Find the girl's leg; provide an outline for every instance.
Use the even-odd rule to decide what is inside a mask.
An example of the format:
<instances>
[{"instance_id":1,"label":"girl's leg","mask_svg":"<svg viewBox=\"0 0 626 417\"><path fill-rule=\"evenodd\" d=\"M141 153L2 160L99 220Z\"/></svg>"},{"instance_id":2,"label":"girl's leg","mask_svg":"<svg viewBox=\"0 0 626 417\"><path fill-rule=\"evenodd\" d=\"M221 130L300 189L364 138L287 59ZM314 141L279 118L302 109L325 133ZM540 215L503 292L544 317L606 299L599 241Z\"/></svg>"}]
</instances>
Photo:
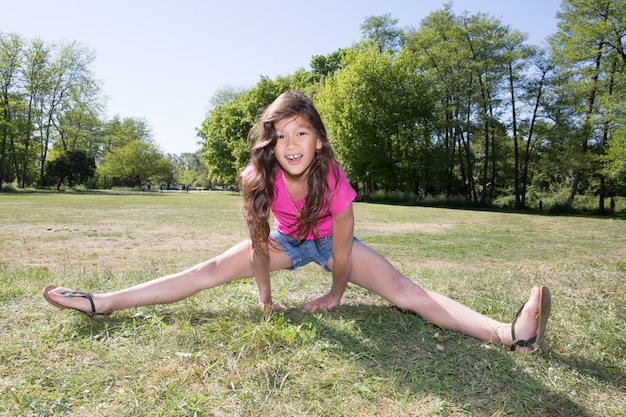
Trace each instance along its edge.
<instances>
[{"instance_id":1,"label":"girl's leg","mask_svg":"<svg viewBox=\"0 0 626 417\"><path fill-rule=\"evenodd\" d=\"M443 328L461 332L479 339L509 346L513 343L511 335L511 324L499 322L483 315L441 294L425 289L400 273L382 256L361 242L354 242L352 256L352 269L350 281L376 293L400 308L413 311L426 320ZM535 335L538 323L537 318L539 307L539 292L537 287L532 290L529 300L524 307L516 324L516 335L518 339L528 339Z\"/></svg>"},{"instance_id":2,"label":"girl's leg","mask_svg":"<svg viewBox=\"0 0 626 417\"><path fill-rule=\"evenodd\" d=\"M249 240L238 244L215 258L196 265L186 270L170 275L159 278L118 291L101 294L92 294L97 313L106 313L121 309L157 304L163 304L175 302L186 298L204 289L208 289L233 280L252 277L252 271ZM86 311L91 311L91 306L88 300L78 297L66 297L60 294L67 288L58 288L47 294L53 301L61 306ZM288 268L292 264L287 257L277 245L270 245L270 271Z\"/></svg>"}]
</instances>

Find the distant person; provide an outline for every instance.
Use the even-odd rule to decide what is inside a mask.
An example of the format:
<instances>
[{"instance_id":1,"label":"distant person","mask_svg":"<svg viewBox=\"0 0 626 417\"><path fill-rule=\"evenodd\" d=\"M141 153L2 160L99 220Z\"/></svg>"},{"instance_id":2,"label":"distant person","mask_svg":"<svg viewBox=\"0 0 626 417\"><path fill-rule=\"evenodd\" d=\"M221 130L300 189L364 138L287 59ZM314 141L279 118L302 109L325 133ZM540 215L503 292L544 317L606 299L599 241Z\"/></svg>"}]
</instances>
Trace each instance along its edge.
<instances>
[{"instance_id":1,"label":"distant person","mask_svg":"<svg viewBox=\"0 0 626 417\"><path fill-rule=\"evenodd\" d=\"M353 236L354 220L352 202L356 195L335 158L320 116L309 99L301 93L283 93L264 111L250 133L250 160L243 173L243 207L250 237L220 255L181 272L159 278L118 291L100 294L76 291L51 285L44 290L45 299L57 307L77 309L91 317L100 317L119 309L176 302L203 290L242 278L254 277L257 283L259 305L265 309L285 310L284 306L274 301L271 294L270 271L293 269L311 262L317 263L333 275L329 293L304 304L304 311L327 311L339 305L348 281L379 294L400 309L409 310L440 327L461 332L479 339L527 352L542 346L550 308L550 293L546 287L534 287L527 302L520 309L512 323L497 322L441 294L425 289L399 272L382 256ZM274 216L277 230L269 231L270 210Z\"/></svg>"}]
</instances>

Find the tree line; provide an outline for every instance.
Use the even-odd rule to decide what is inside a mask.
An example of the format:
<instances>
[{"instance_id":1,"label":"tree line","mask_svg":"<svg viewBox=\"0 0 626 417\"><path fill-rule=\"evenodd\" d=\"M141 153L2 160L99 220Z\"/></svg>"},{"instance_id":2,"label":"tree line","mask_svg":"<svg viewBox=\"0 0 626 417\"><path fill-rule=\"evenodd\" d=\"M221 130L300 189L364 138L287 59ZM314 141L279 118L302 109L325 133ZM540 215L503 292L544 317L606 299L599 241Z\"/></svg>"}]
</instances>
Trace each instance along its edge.
<instances>
[{"instance_id":1,"label":"tree line","mask_svg":"<svg viewBox=\"0 0 626 417\"><path fill-rule=\"evenodd\" d=\"M606 197L626 194L625 69L626 2L622 0L563 0L558 16L558 29L545 48L527 44L527 36L484 13L456 15L449 4L425 17L418 27L401 29L390 15L368 17L361 26L362 41L327 55L312 57L309 70L301 69L288 76L262 79L248 91L226 88L215 95L212 109L199 130L203 140L202 155L212 179L233 182L247 160L245 137L259 109L282 91L298 88L312 97L325 121L331 141L348 176L361 193L400 191L418 196L431 195L460 196L474 203L484 204L506 196L514 207L527 208L529 197L556 196L570 207L578 194L598 196L598 210L603 211Z\"/></svg>"},{"instance_id":2,"label":"tree line","mask_svg":"<svg viewBox=\"0 0 626 417\"><path fill-rule=\"evenodd\" d=\"M0 32L0 154L0 184L9 183L21 188L38 187L85 186L91 188L109 188L113 186L144 187L150 183L185 184L206 177L198 154L164 155L153 139L149 124L142 119L114 117L108 120L104 115L104 100L100 86L91 69L95 53L77 42L50 44L40 39L24 39L20 35Z\"/></svg>"},{"instance_id":3,"label":"tree line","mask_svg":"<svg viewBox=\"0 0 626 417\"><path fill-rule=\"evenodd\" d=\"M370 16L363 21L361 41L326 55L313 56L308 67L277 78L262 77L252 88L224 87L210 99L210 109L198 130L202 147L196 154L164 155L155 144L146 120L103 116L104 99L90 68L95 54L78 43L48 44L38 39L26 40L17 35L0 33L0 178L19 187L84 186L90 187L139 186L151 183L184 184L205 188L217 184L237 185L238 175L248 160L247 135L260 109L286 90L301 90L311 97L325 120L331 142L349 178L362 196L378 193L401 193L419 198L431 195L460 198L479 205L504 199L520 209L549 196L570 207L577 195L595 196L600 212L607 197L626 195L625 74L626 0L563 0L558 13L558 29L543 47L528 44L527 36L488 14L453 14L451 4L429 14L417 27L399 28L392 15Z\"/></svg>"}]
</instances>

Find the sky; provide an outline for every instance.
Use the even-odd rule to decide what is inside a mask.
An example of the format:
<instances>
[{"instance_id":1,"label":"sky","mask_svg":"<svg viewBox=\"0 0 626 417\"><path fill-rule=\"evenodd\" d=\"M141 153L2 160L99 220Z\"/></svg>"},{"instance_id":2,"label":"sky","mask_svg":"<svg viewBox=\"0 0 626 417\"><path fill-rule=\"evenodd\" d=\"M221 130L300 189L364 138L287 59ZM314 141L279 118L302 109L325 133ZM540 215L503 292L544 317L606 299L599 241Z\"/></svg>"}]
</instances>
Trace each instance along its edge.
<instances>
[{"instance_id":1,"label":"sky","mask_svg":"<svg viewBox=\"0 0 626 417\"><path fill-rule=\"evenodd\" d=\"M291 74L300 68L308 69L312 56L325 55L349 46L361 39L361 25L368 16L389 14L397 20L399 28L418 28L422 19L432 12L443 8L446 0L315 0L302 3L284 0L247 1L243 0L54 0L0 0L2 13L0 32L18 34L27 39L39 38L48 44L75 41L95 52L96 57L91 68L106 98L106 117L136 118L145 120L152 132L153 138L163 152L175 154L194 152L200 148L196 132L206 117L210 101L216 92L226 87L245 88L252 87L263 77L274 78ZM557 31L556 14L560 6L560 0L459 0L452 2L454 13L485 13L528 35L528 42L537 45L545 45L546 38Z\"/></svg>"}]
</instances>

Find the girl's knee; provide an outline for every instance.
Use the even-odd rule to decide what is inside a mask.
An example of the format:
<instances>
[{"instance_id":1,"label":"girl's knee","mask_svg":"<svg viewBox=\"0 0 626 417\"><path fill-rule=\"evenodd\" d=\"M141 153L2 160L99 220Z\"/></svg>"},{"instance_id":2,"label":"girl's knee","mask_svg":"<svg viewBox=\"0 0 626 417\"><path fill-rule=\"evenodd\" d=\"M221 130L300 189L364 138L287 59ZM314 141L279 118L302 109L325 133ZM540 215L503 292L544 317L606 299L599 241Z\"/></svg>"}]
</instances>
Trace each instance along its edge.
<instances>
[{"instance_id":1,"label":"girl's knee","mask_svg":"<svg viewBox=\"0 0 626 417\"><path fill-rule=\"evenodd\" d=\"M217 270L217 263L214 257L213 259L207 260L192 267L192 269L197 275L204 276L210 276L215 274Z\"/></svg>"},{"instance_id":2,"label":"girl's knee","mask_svg":"<svg viewBox=\"0 0 626 417\"><path fill-rule=\"evenodd\" d=\"M211 288L224 283L224 274L221 270L219 261L215 258L213 258L197 265L191 268L192 272L191 277L193 277L203 289Z\"/></svg>"},{"instance_id":3,"label":"girl's knee","mask_svg":"<svg viewBox=\"0 0 626 417\"><path fill-rule=\"evenodd\" d=\"M427 293L424 288L408 278L400 274L392 279L386 290L386 295L381 294L389 301L393 303L397 307L404 309L414 310L416 305L427 297Z\"/></svg>"},{"instance_id":4,"label":"girl's knee","mask_svg":"<svg viewBox=\"0 0 626 417\"><path fill-rule=\"evenodd\" d=\"M379 274L372 272L376 269L365 269L361 268L357 271L353 271L350 281L355 284L375 293L400 309L415 310L416 302L426 294L423 288L413 281L406 277L396 270L392 268L388 268L382 273L378 270Z\"/></svg>"}]
</instances>

